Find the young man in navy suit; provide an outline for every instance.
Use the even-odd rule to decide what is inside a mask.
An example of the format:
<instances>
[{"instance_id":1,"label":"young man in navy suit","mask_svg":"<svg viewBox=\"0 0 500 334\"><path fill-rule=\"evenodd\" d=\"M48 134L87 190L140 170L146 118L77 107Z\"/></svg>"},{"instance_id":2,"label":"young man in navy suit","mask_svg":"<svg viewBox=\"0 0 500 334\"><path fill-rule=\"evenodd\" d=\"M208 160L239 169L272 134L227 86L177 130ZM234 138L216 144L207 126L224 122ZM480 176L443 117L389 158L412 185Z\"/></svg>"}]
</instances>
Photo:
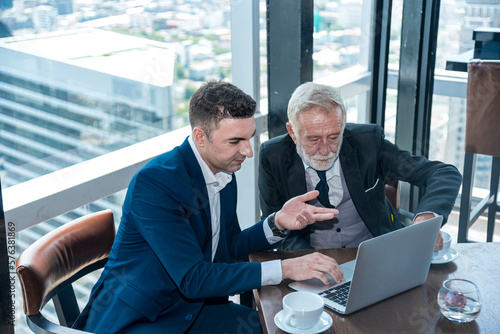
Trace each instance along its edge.
<instances>
[{"instance_id":1,"label":"young man in navy suit","mask_svg":"<svg viewBox=\"0 0 500 334\"><path fill-rule=\"evenodd\" d=\"M317 208L306 203L319 194L315 191L293 198L263 220L241 232L236 213L236 181L233 173L240 169L245 159L253 155L250 140L255 131L254 114L257 102L229 82L210 82L199 88L190 101L189 112L192 134L178 147L152 160L135 175L130 183L123 207L123 215L109 259L101 276L92 291L89 302L74 326L95 333L262 333L257 311L228 301L228 296L267 285L280 283L284 278L299 280L316 277L327 283L326 273L338 281L344 278L335 260L318 253L293 259L260 263L244 262L249 253L271 249L281 241L287 230L301 229L319 220L332 219L338 211L334 209Z\"/></svg>"},{"instance_id":2,"label":"young man in navy suit","mask_svg":"<svg viewBox=\"0 0 500 334\"><path fill-rule=\"evenodd\" d=\"M384 139L383 129L379 125L346 123L346 111L338 89L328 86L309 82L301 85L293 93L288 105L287 134L273 138L263 143L260 151L259 180L260 200L263 216L278 210L288 199L312 189L325 189L312 204L322 207L335 207L340 211L334 219L323 221L289 233L280 247L284 249L295 249L357 247L362 241L403 227L401 220L385 195L384 183L386 176L407 182L425 189L425 194L420 201L415 213L414 224L441 214L446 220L454 204L461 182L461 175L455 167L436 161L430 161L424 157L412 155ZM439 236L436 248L443 242Z\"/></svg>"}]
</instances>

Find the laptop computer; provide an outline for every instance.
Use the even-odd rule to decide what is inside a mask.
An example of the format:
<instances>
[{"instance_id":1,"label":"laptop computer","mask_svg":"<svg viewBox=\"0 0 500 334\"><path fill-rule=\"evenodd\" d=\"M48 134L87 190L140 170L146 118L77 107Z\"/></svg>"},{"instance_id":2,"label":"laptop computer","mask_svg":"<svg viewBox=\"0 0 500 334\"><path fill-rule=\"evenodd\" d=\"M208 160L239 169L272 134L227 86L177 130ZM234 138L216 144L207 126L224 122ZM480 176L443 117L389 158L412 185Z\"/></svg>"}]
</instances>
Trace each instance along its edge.
<instances>
[{"instance_id":1,"label":"laptop computer","mask_svg":"<svg viewBox=\"0 0 500 334\"><path fill-rule=\"evenodd\" d=\"M441 215L423 222L408 226L363 242L359 245L356 259L339 266L344 274L344 281L338 284L329 276L330 284L326 285L318 279L314 278L309 280L293 282L288 285L294 290L314 292L323 297L326 306L341 314L349 314L370 305L422 284L426 281L431 263L435 245L443 218Z\"/></svg>"}]
</instances>

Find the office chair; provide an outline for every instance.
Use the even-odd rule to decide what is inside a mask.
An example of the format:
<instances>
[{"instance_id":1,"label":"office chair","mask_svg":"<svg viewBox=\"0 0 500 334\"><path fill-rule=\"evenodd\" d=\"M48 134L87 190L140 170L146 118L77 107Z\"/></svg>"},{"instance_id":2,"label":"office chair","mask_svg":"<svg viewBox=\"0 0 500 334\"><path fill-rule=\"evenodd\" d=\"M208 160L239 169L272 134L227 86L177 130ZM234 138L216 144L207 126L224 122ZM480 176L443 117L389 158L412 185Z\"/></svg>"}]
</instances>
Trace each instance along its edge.
<instances>
[{"instance_id":1,"label":"office chair","mask_svg":"<svg viewBox=\"0 0 500 334\"><path fill-rule=\"evenodd\" d=\"M498 202L498 197L500 174L500 84L500 60L471 60L468 65L465 146L464 169L459 221L458 242L469 242L468 233L470 228L478 219L487 208L488 211L487 234L487 242L491 242L493 238L496 215L500 210ZM476 154L492 155L492 163L489 193L471 210L472 195L476 158Z\"/></svg>"},{"instance_id":2,"label":"office chair","mask_svg":"<svg viewBox=\"0 0 500 334\"><path fill-rule=\"evenodd\" d=\"M386 197L388 198L391 204L397 213L401 221L405 226L413 224L414 213L405 210L400 207L400 191L401 185L398 179L390 177L385 178L384 188Z\"/></svg>"},{"instance_id":3,"label":"office chair","mask_svg":"<svg viewBox=\"0 0 500 334\"><path fill-rule=\"evenodd\" d=\"M72 287L73 282L91 272L103 267L106 262L115 237L115 228L112 210L110 209L86 215L59 227L39 239L22 252L17 261L16 270L20 281L23 297L23 308L27 318L28 327L35 333L54 333L58 334L85 333L81 331L69 328L74 322L80 313L74 291ZM52 298L60 324L55 324L44 317L41 313L43 308Z\"/></svg>"},{"instance_id":4,"label":"office chair","mask_svg":"<svg viewBox=\"0 0 500 334\"><path fill-rule=\"evenodd\" d=\"M386 197L388 198L391 204L397 212L400 208L400 185L399 180L396 179L391 177L386 177L385 179L384 188Z\"/></svg>"}]
</instances>

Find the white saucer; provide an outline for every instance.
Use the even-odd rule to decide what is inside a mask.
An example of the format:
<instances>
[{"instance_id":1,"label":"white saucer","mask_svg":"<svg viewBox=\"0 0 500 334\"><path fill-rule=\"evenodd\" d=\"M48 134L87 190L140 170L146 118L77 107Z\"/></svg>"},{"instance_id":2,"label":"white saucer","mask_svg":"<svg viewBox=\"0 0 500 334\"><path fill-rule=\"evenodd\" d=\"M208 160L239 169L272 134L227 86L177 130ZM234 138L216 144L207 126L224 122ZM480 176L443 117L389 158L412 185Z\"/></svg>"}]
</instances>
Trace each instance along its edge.
<instances>
[{"instance_id":1,"label":"white saucer","mask_svg":"<svg viewBox=\"0 0 500 334\"><path fill-rule=\"evenodd\" d=\"M433 264L442 264L450 262L454 260L458 257L458 254L456 250L450 247L448 253L439 258L435 259L434 259L430 262Z\"/></svg>"},{"instance_id":2,"label":"white saucer","mask_svg":"<svg viewBox=\"0 0 500 334\"><path fill-rule=\"evenodd\" d=\"M321 316L320 319L316 325L309 329L299 329L289 326L285 323L283 321L285 317L283 309L276 314L274 320L275 324L282 330L291 334L314 334L321 333L327 330L332 326L333 322L332 317L326 312L324 310Z\"/></svg>"}]
</instances>

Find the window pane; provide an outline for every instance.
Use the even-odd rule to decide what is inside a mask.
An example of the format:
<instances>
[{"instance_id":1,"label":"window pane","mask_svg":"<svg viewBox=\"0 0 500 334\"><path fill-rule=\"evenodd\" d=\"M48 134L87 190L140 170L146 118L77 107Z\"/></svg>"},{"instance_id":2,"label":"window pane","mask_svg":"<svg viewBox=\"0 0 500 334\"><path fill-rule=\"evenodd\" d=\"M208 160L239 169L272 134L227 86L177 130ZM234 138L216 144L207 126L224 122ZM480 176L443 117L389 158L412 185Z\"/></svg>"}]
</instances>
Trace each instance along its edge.
<instances>
[{"instance_id":1,"label":"window pane","mask_svg":"<svg viewBox=\"0 0 500 334\"><path fill-rule=\"evenodd\" d=\"M201 1L90 2L84 1L67 2L63 1L42 5L32 2L14 1L0 12L0 21L7 29L0 29L0 106L0 168L2 172L2 187L7 187L187 125L187 103L192 94L202 82L211 79L231 79L231 44L229 20L230 0L214 0L200 5Z\"/></svg>"},{"instance_id":2,"label":"window pane","mask_svg":"<svg viewBox=\"0 0 500 334\"><path fill-rule=\"evenodd\" d=\"M267 9L266 0L259 0L259 46L260 68L260 96L261 102L260 109L263 113L267 114L267 105L268 89L267 66L267 26L266 22L267 14Z\"/></svg>"},{"instance_id":3,"label":"window pane","mask_svg":"<svg viewBox=\"0 0 500 334\"><path fill-rule=\"evenodd\" d=\"M388 62L390 68L395 69L399 69L399 60L401 44L401 31L402 27L403 5L403 0L393 0L392 3L391 24L390 31L389 54L389 58Z\"/></svg>"},{"instance_id":4,"label":"window pane","mask_svg":"<svg viewBox=\"0 0 500 334\"><path fill-rule=\"evenodd\" d=\"M313 79L317 82L338 87L343 90L342 95L348 112L347 117L349 122L365 123L367 119L367 103L370 89L369 85L357 83L357 88L353 90L347 87L356 78L368 71L369 63L369 47L372 27L371 6L372 0L341 0L337 1L315 0L313 19L314 28L313 39ZM359 90L364 85L363 89Z\"/></svg>"},{"instance_id":5,"label":"window pane","mask_svg":"<svg viewBox=\"0 0 500 334\"><path fill-rule=\"evenodd\" d=\"M313 37L314 49L313 56L314 70L313 75L315 80L332 74L336 72L353 66L360 65L368 67L365 59L368 52L368 43L370 36L370 26L369 9L371 1L363 0L341 0L337 1L319 0L314 0L314 33Z\"/></svg>"},{"instance_id":6,"label":"window pane","mask_svg":"<svg viewBox=\"0 0 500 334\"><path fill-rule=\"evenodd\" d=\"M384 121L384 131L386 139L394 143L395 141L396 122L397 100L397 89L387 89L386 98L385 123Z\"/></svg>"},{"instance_id":7,"label":"window pane","mask_svg":"<svg viewBox=\"0 0 500 334\"><path fill-rule=\"evenodd\" d=\"M403 1L401 0L393 0L392 3L391 24L390 31L389 52L388 59L388 68L392 71L398 71L399 67L401 40L402 17ZM395 142L396 119L397 107L397 83L390 87L390 82L389 80L388 87L386 94L386 103L384 127L386 138L392 142Z\"/></svg>"},{"instance_id":8,"label":"window pane","mask_svg":"<svg viewBox=\"0 0 500 334\"><path fill-rule=\"evenodd\" d=\"M500 27L500 5L495 1L476 2L460 0L441 1L439 30L436 57L436 72L445 68L446 61L464 52L473 49L474 45L473 36L473 30L480 27ZM441 160L457 166L463 173L465 136L466 102L465 98L449 97L433 95L430 147L430 158ZM474 176L474 187L479 188L489 189L491 166L491 157L478 155L476 163L476 170Z\"/></svg>"}]
</instances>

